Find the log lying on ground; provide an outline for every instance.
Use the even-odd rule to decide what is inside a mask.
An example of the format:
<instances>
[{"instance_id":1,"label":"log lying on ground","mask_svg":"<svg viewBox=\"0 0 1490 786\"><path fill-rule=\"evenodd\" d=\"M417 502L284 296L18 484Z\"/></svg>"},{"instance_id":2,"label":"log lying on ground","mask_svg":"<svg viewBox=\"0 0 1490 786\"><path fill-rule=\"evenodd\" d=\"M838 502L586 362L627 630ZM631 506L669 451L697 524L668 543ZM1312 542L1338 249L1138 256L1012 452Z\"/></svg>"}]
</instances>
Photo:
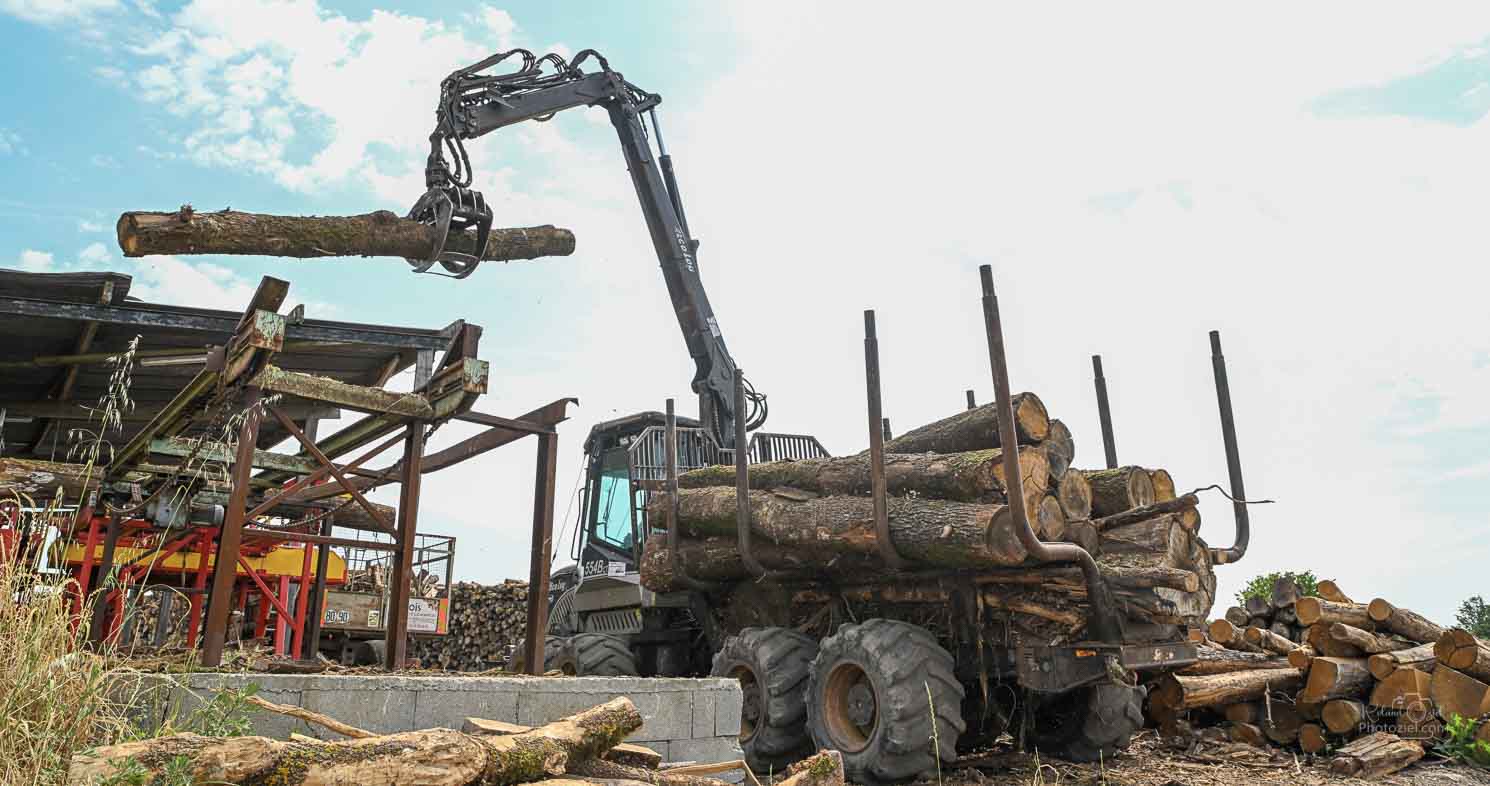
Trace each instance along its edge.
<instances>
[{"instance_id":1,"label":"log lying on ground","mask_svg":"<svg viewBox=\"0 0 1490 786\"><path fill-rule=\"evenodd\" d=\"M1416 645L1400 637L1381 635L1343 623L1334 623L1328 626L1329 636L1335 641L1355 647L1364 653L1371 654L1398 651L1411 648Z\"/></svg>"},{"instance_id":2,"label":"log lying on ground","mask_svg":"<svg viewBox=\"0 0 1490 786\"><path fill-rule=\"evenodd\" d=\"M1316 594L1317 596L1333 602L1350 604L1355 602L1341 590L1335 581L1326 579L1318 582L1316 586Z\"/></svg>"},{"instance_id":3,"label":"log lying on ground","mask_svg":"<svg viewBox=\"0 0 1490 786\"><path fill-rule=\"evenodd\" d=\"M662 757L658 752L648 747L632 743L621 742L617 744L603 754L604 759L625 765L655 769L662 763ZM501 721L468 716L463 722L460 731L466 734L496 736L503 736L531 732L533 727Z\"/></svg>"},{"instance_id":4,"label":"log lying on ground","mask_svg":"<svg viewBox=\"0 0 1490 786\"><path fill-rule=\"evenodd\" d=\"M726 786L726 782L713 778L683 773L672 773L666 770L654 770L626 765L611 761L590 759L573 764L569 769L570 774L583 777L585 783L623 786Z\"/></svg>"},{"instance_id":5,"label":"log lying on ground","mask_svg":"<svg viewBox=\"0 0 1490 786\"><path fill-rule=\"evenodd\" d=\"M1367 607L1362 604L1343 604L1331 602L1318 597L1309 596L1298 599L1295 605L1295 611L1300 624L1305 625L1342 623L1363 629L1373 629L1376 625L1368 614Z\"/></svg>"},{"instance_id":6,"label":"log lying on ground","mask_svg":"<svg viewBox=\"0 0 1490 786\"><path fill-rule=\"evenodd\" d=\"M1322 724L1316 723L1305 723L1300 726L1298 741L1301 751L1313 754L1323 753L1328 746L1329 742Z\"/></svg>"},{"instance_id":7,"label":"log lying on ground","mask_svg":"<svg viewBox=\"0 0 1490 786\"><path fill-rule=\"evenodd\" d=\"M1256 627L1249 627L1242 633L1247 643L1258 647L1268 652L1285 655L1298 648L1298 644L1270 630Z\"/></svg>"},{"instance_id":8,"label":"log lying on ground","mask_svg":"<svg viewBox=\"0 0 1490 786\"><path fill-rule=\"evenodd\" d=\"M1434 654L1439 663L1481 680L1490 682L1490 641L1480 640L1468 631L1456 628L1444 632L1435 645Z\"/></svg>"},{"instance_id":9,"label":"log lying on ground","mask_svg":"<svg viewBox=\"0 0 1490 786\"><path fill-rule=\"evenodd\" d=\"M1393 632L1419 644L1437 642L1442 635L1445 629L1416 613L1406 609L1399 608L1382 598L1375 598L1368 605L1368 615L1377 627Z\"/></svg>"},{"instance_id":10,"label":"log lying on ground","mask_svg":"<svg viewBox=\"0 0 1490 786\"><path fill-rule=\"evenodd\" d=\"M1265 747L1269 741L1260 725L1254 723L1234 722L1229 725L1227 730L1228 738L1233 742L1259 747Z\"/></svg>"},{"instance_id":11,"label":"log lying on ground","mask_svg":"<svg viewBox=\"0 0 1490 786\"><path fill-rule=\"evenodd\" d=\"M1365 697L1370 690L1373 680L1364 658L1315 657L1310 663L1307 680L1297 699L1304 702L1321 703L1333 699Z\"/></svg>"},{"instance_id":12,"label":"log lying on ground","mask_svg":"<svg viewBox=\"0 0 1490 786\"><path fill-rule=\"evenodd\" d=\"M1331 773L1347 777L1372 778L1396 772L1414 763L1423 757L1424 750L1421 744L1415 741L1401 739L1395 735L1385 732L1377 732L1357 739L1338 749L1330 764Z\"/></svg>"},{"instance_id":13,"label":"log lying on ground","mask_svg":"<svg viewBox=\"0 0 1490 786\"><path fill-rule=\"evenodd\" d=\"M1155 503L1153 484L1147 472L1143 468L1130 466L1114 469L1082 470L1092 487L1093 507L1094 516L1104 517Z\"/></svg>"},{"instance_id":14,"label":"log lying on ground","mask_svg":"<svg viewBox=\"0 0 1490 786\"><path fill-rule=\"evenodd\" d=\"M990 449L959 453L885 454L884 463L887 492L892 495L904 495L913 492L940 499L973 502L1008 502L1001 449ZM752 465L749 471L750 488L760 491L788 487L825 495L867 496L871 490L870 464L868 453L850 456L766 462ZM1048 484L1048 468L1044 452L1026 449L1019 454L1023 499L1043 498ZM679 474L679 488L736 487L736 473L733 466L709 466Z\"/></svg>"},{"instance_id":15,"label":"log lying on ground","mask_svg":"<svg viewBox=\"0 0 1490 786\"><path fill-rule=\"evenodd\" d=\"M1197 650L1197 662L1181 669L1177 673L1183 676L1197 676L1269 669L1294 669L1286 659L1271 656L1265 653L1247 652L1221 648L1202 647Z\"/></svg>"},{"instance_id":16,"label":"log lying on ground","mask_svg":"<svg viewBox=\"0 0 1490 786\"><path fill-rule=\"evenodd\" d=\"M1270 708L1265 706L1260 725L1266 737L1277 745L1288 745L1296 741L1303 721L1295 705L1287 702L1271 702Z\"/></svg>"},{"instance_id":17,"label":"log lying on ground","mask_svg":"<svg viewBox=\"0 0 1490 786\"><path fill-rule=\"evenodd\" d=\"M1332 733L1342 735L1351 735L1367 720L1367 708L1363 702L1351 699L1335 699L1324 703L1322 711L1322 719L1326 728Z\"/></svg>"},{"instance_id":18,"label":"log lying on ground","mask_svg":"<svg viewBox=\"0 0 1490 786\"><path fill-rule=\"evenodd\" d=\"M1178 711L1207 706L1214 706L1261 699L1270 690L1293 695L1303 683L1303 677L1292 670L1266 669L1253 671L1226 673L1192 677L1173 674L1163 676L1157 681L1152 694L1154 702L1163 707Z\"/></svg>"},{"instance_id":19,"label":"log lying on ground","mask_svg":"<svg viewBox=\"0 0 1490 786\"><path fill-rule=\"evenodd\" d=\"M433 250L434 229L386 210L354 216L281 216L228 210L203 213L184 207L176 212L127 212L121 215L116 226L118 242L125 256L202 254L265 255L298 258L350 256L382 256L427 259ZM486 248L479 250L482 260L503 261L570 255L576 246L573 232L551 226L491 230ZM476 255L475 232L451 233L445 250Z\"/></svg>"},{"instance_id":20,"label":"log lying on ground","mask_svg":"<svg viewBox=\"0 0 1490 786\"><path fill-rule=\"evenodd\" d=\"M1456 715L1465 718L1472 719L1490 711L1490 685L1441 664L1434 671L1431 679L1430 694L1436 709L1442 719L1449 720Z\"/></svg>"},{"instance_id":21,"label":"log lying on ground","mask_svg":"<svg viewBox=\"0 0 1490 786\"><path fill-rule=\"evenodd\" d=\"M564 773L568 768L615 745L642 725L641 716L629 699L619 698L525 733L500 737L480 737L438 729L334 742L277 741L261 737L208 738L192 734L175 735L103 747L73 757L67 776L70 784L91 784L113 777L128 760L146 768L151 778L160 776L159 769L181 756L188 760L192 782L243 782L270 772L295 771L304 783L354 783L360 786L389 786L412 783L455 786L474 783L507 784L537 781Z\"/></svg>"},{"instance_id":22,"label":"log lying on ground","mask_svg":"<svg viewBox=\"0 0 1490 786\"><path fill-rule=\"evenodd\" d=\"M1067 476L1075 451L1074 440L1068 427L1060 419L1050 419L1047 435L1042 445L1046 452L1052 479L1059 480Z\"/></svg>"},{"instance_id":23,"label":"log lying on ground","mask_svg":"<svg viewBox=\"0 0 1490 786\"><path fill-rule=\"evenodd\" d=\"M1371 706L1407 710L1417 703L1424 705L1431 695L1431 674L1412 667L1398 668L1385 678L1377 682L1369 697L1368 702Z\"/></svg>"},{"instance_id":24,"label":"log lying on ground","mask_svg":"<svg viewBox=\"0 0 1490 786\"><path fill-rule=\"evenodd\" d=\"M956 453L1000 447L998 407L995 403L988 403L912 430L885 443L885 453ZM1012 398L1016 429L1021 444L1033 444L1044 440L1049 432L1049 418L1042 401L1032 393L1019 393Z\"/></svg>"},{"instance_id":25,"label":"log lying on ground","mask_svg":"<svg viewBox=\"0 0 1490 786\"><path fill-rule=\"evenodd\" d=\"M1432 672L1437 664L1435 653L1435 644L1423 644L1412 648L1371 655L1369 659L1369 668L1378 680L1385 680L1398 669L1410 667L1426 672Z\"/></svg>"}]
</instances>

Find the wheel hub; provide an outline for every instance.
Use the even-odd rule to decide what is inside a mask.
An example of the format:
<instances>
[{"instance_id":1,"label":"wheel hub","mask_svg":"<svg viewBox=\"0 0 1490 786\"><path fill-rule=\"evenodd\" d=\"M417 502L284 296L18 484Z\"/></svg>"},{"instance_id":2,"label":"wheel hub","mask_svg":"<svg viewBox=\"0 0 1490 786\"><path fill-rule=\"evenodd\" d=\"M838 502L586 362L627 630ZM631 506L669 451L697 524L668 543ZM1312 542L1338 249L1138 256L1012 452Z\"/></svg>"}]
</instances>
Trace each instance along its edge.
<instances>
[{"instance_id":1,"label":"wheel hub","mask_svg":"<svg viewBox=\"0 0 1490 786\"><path fill-rule=\"evenodd\" d=\"M871 725L875 717L876 705L872 690L866 682L859 682L849 688L847 696L847 718L856 725L862 727Z\"/></svg>"},{"instance_id":2,"label":"wheel hub","mask_svg":"<svg viewBox=\"0 0 1490 786\"><path fill-rule=\"evenodd\" d=\"M857 752L867 747L877 728L877 701L873 682L863 668L852 662L841 662L831 670L824 684L820 700L826 728L834 746L847 753Z\"/></svg>"}]
</instances>

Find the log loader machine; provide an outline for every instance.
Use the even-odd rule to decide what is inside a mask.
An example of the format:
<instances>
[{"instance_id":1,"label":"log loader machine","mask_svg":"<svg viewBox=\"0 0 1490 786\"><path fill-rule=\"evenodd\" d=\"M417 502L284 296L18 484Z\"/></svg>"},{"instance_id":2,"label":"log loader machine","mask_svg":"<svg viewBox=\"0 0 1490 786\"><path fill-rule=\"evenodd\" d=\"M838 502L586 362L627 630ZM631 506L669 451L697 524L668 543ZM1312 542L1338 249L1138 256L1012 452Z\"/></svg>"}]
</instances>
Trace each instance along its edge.
<instances>
[{"instance_id":1,"label":"log loader machine","mask_svg":"<svg viewBox=\"0 0 1490 786\"><path fill-rule=\"evenodd\" d=\"M757 571L759 579L724 588L694 580L685 591L658 593L641 586L638 567L647 537L672 537L678 528L648 520L648 498L676 487L678 471L734 463L743 479L750 463L828 456L812 436L759 432L767 416L766 398L746 382L728 352L704 290L670 155L664 147L656 110L662 99L630 83L593 49L566 59L519 50L498 53L449 75L442 83L426 171L427 190L409 214L432 227L437 241L429 258L408 260L415 270L465 278L480 260L444 248L449 232L473 232L484 249L493 214L473 181L466 141L526 120L544 121L571 107L603 107L616 131L696 374L691 385L699 400L699 420L646 411L595 425L584 444L588 469L571 554L577 564L554 572L543 668L579 675L726 676L740 679L743 695L740 743L752 768L778 768L819 747L841 750L850 780L871 785L908 780L1013 727L1031 747L1084 762L1119 751L1142 724L1140 674L1182 666L1196 660L1196 649L1176 626L1158 633L1126 631L1093 557L1077 545L1040 542L1019 509L1019 536L1035 564L1063 562L1079 567L1087 587L1085 639L1060 646L1023 642L984 616L982 605L956 589L974 577L922 573L894 558L886 524L876 522L886 563L903 571L866 579L882 590L935 584L954 588L935 615L886 593L859 607L877 613L857 616L820 580ZM985 268L984 305L1004 445L1016 445L995 297ZM1246 543L1245 507L1237 509L1238 546L1214 550L1217 563L1239 559ZM741 560L751 566L748 512L740 514ZM1005 477L1019 477L1017 450L1004 451ZM797 603L805 586L826 599L815 608ZM1241 499L1239 470L1233 469L1233 493ZM1228 459L1235 468L1234 440L1228 439ZM832 622L825 636L808 634Z\"/></svg>"}]
</instances>

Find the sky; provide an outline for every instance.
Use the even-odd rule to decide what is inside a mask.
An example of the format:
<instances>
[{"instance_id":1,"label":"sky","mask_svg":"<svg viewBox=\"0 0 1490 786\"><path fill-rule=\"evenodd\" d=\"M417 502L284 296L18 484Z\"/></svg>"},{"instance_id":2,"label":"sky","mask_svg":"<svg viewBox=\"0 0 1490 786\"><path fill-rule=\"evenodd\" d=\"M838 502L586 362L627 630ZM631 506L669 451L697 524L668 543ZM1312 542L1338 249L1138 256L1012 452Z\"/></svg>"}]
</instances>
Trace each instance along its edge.
<instances>
[{"instance_id":1,"label":"sky","mask_svg":"<svg viewBox=\"0 0 1490 786\"><path fill-rule=\"evenodd\" d=\"M0 134L0 268L126 271L145 299L241 309L261 275L286 276L310 316L439 328L460 317L481 325L491 389L478 408L509 417L565 395L582 401L561 429L558 527L572 528L583 438L593 423L677 400L688 411L692 372L612 130L598 108L499 131L469 145L478 180L502 227L552 223L575 230L579 247L569 258L483 266L466 281L412 275L403 261L199 257L122 259L110 231L119 212L194 206L306 215L406 209L419 194L437 84L449 71L511 46L568 54L595 47L631 81L665 97L660 111L699 251L699 267L734 358L771 402L770 430L814 434L835 454L866 445L861 310L877 309L886 414L898 432L958 411L966 388L992 399L975 270L994 266L1014 388L1034 391L1075 433L1078 467L1103 464L1089 356L1103 355L1120 462L1168 468L1182 490L1226 481L1206 332L1222 331L1248 494L1255 499L1251 550L1242 564L1218 568L1220 608L1253 574L1310 569L1360 599L1381 596L1447 623L1462 598L1490 594L1490 287L1484 207L1490 200L1490 8L1483 4L1269 3L1246 5L924 3L906 7L835 3L400 3L303 0L0 0L0 66L10 75ZM535 446L521 442L425 479L420 528L459 537L458 577L488 582L526 576ZM1204 495L1202 535L1215 547L1231 544L1230 504L1213 492ZM474 432L455 423L438 432L432 450Z\"/></svg>"}]
</instances>

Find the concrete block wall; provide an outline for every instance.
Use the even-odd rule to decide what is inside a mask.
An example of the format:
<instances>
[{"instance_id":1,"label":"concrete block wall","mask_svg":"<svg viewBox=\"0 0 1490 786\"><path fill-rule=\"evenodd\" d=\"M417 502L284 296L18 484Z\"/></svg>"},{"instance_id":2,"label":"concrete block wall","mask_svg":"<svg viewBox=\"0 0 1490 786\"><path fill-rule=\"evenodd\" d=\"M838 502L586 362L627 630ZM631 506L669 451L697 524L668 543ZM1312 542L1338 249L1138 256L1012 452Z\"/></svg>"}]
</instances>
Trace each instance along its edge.
<instances>
[{"instance_id":1,"label":"concrete block wall","mask_svg":"<svg viewBox=\"0 0 1490 786\"><path fill-rule=\"evenodd\" d=\"M159 685L181 718L222 689L243 689L252 684L263 699L319 712L351 725L381 734L437 727L459 729L464 719L471 716L527 725L541 725L622 695L631 699L643 717L644 725L628 739L659 751L665 761L713 762L741 758L737 740L740 727L741 694L737 680L716 678L690 679L673 678L587 677L582 678L336 675L199 674L159 676ZM291 731L327 739L339 738L335 733L275 714L256 710L251 719L256 733L284 740Z\"/></svg>"}]
</instances>

